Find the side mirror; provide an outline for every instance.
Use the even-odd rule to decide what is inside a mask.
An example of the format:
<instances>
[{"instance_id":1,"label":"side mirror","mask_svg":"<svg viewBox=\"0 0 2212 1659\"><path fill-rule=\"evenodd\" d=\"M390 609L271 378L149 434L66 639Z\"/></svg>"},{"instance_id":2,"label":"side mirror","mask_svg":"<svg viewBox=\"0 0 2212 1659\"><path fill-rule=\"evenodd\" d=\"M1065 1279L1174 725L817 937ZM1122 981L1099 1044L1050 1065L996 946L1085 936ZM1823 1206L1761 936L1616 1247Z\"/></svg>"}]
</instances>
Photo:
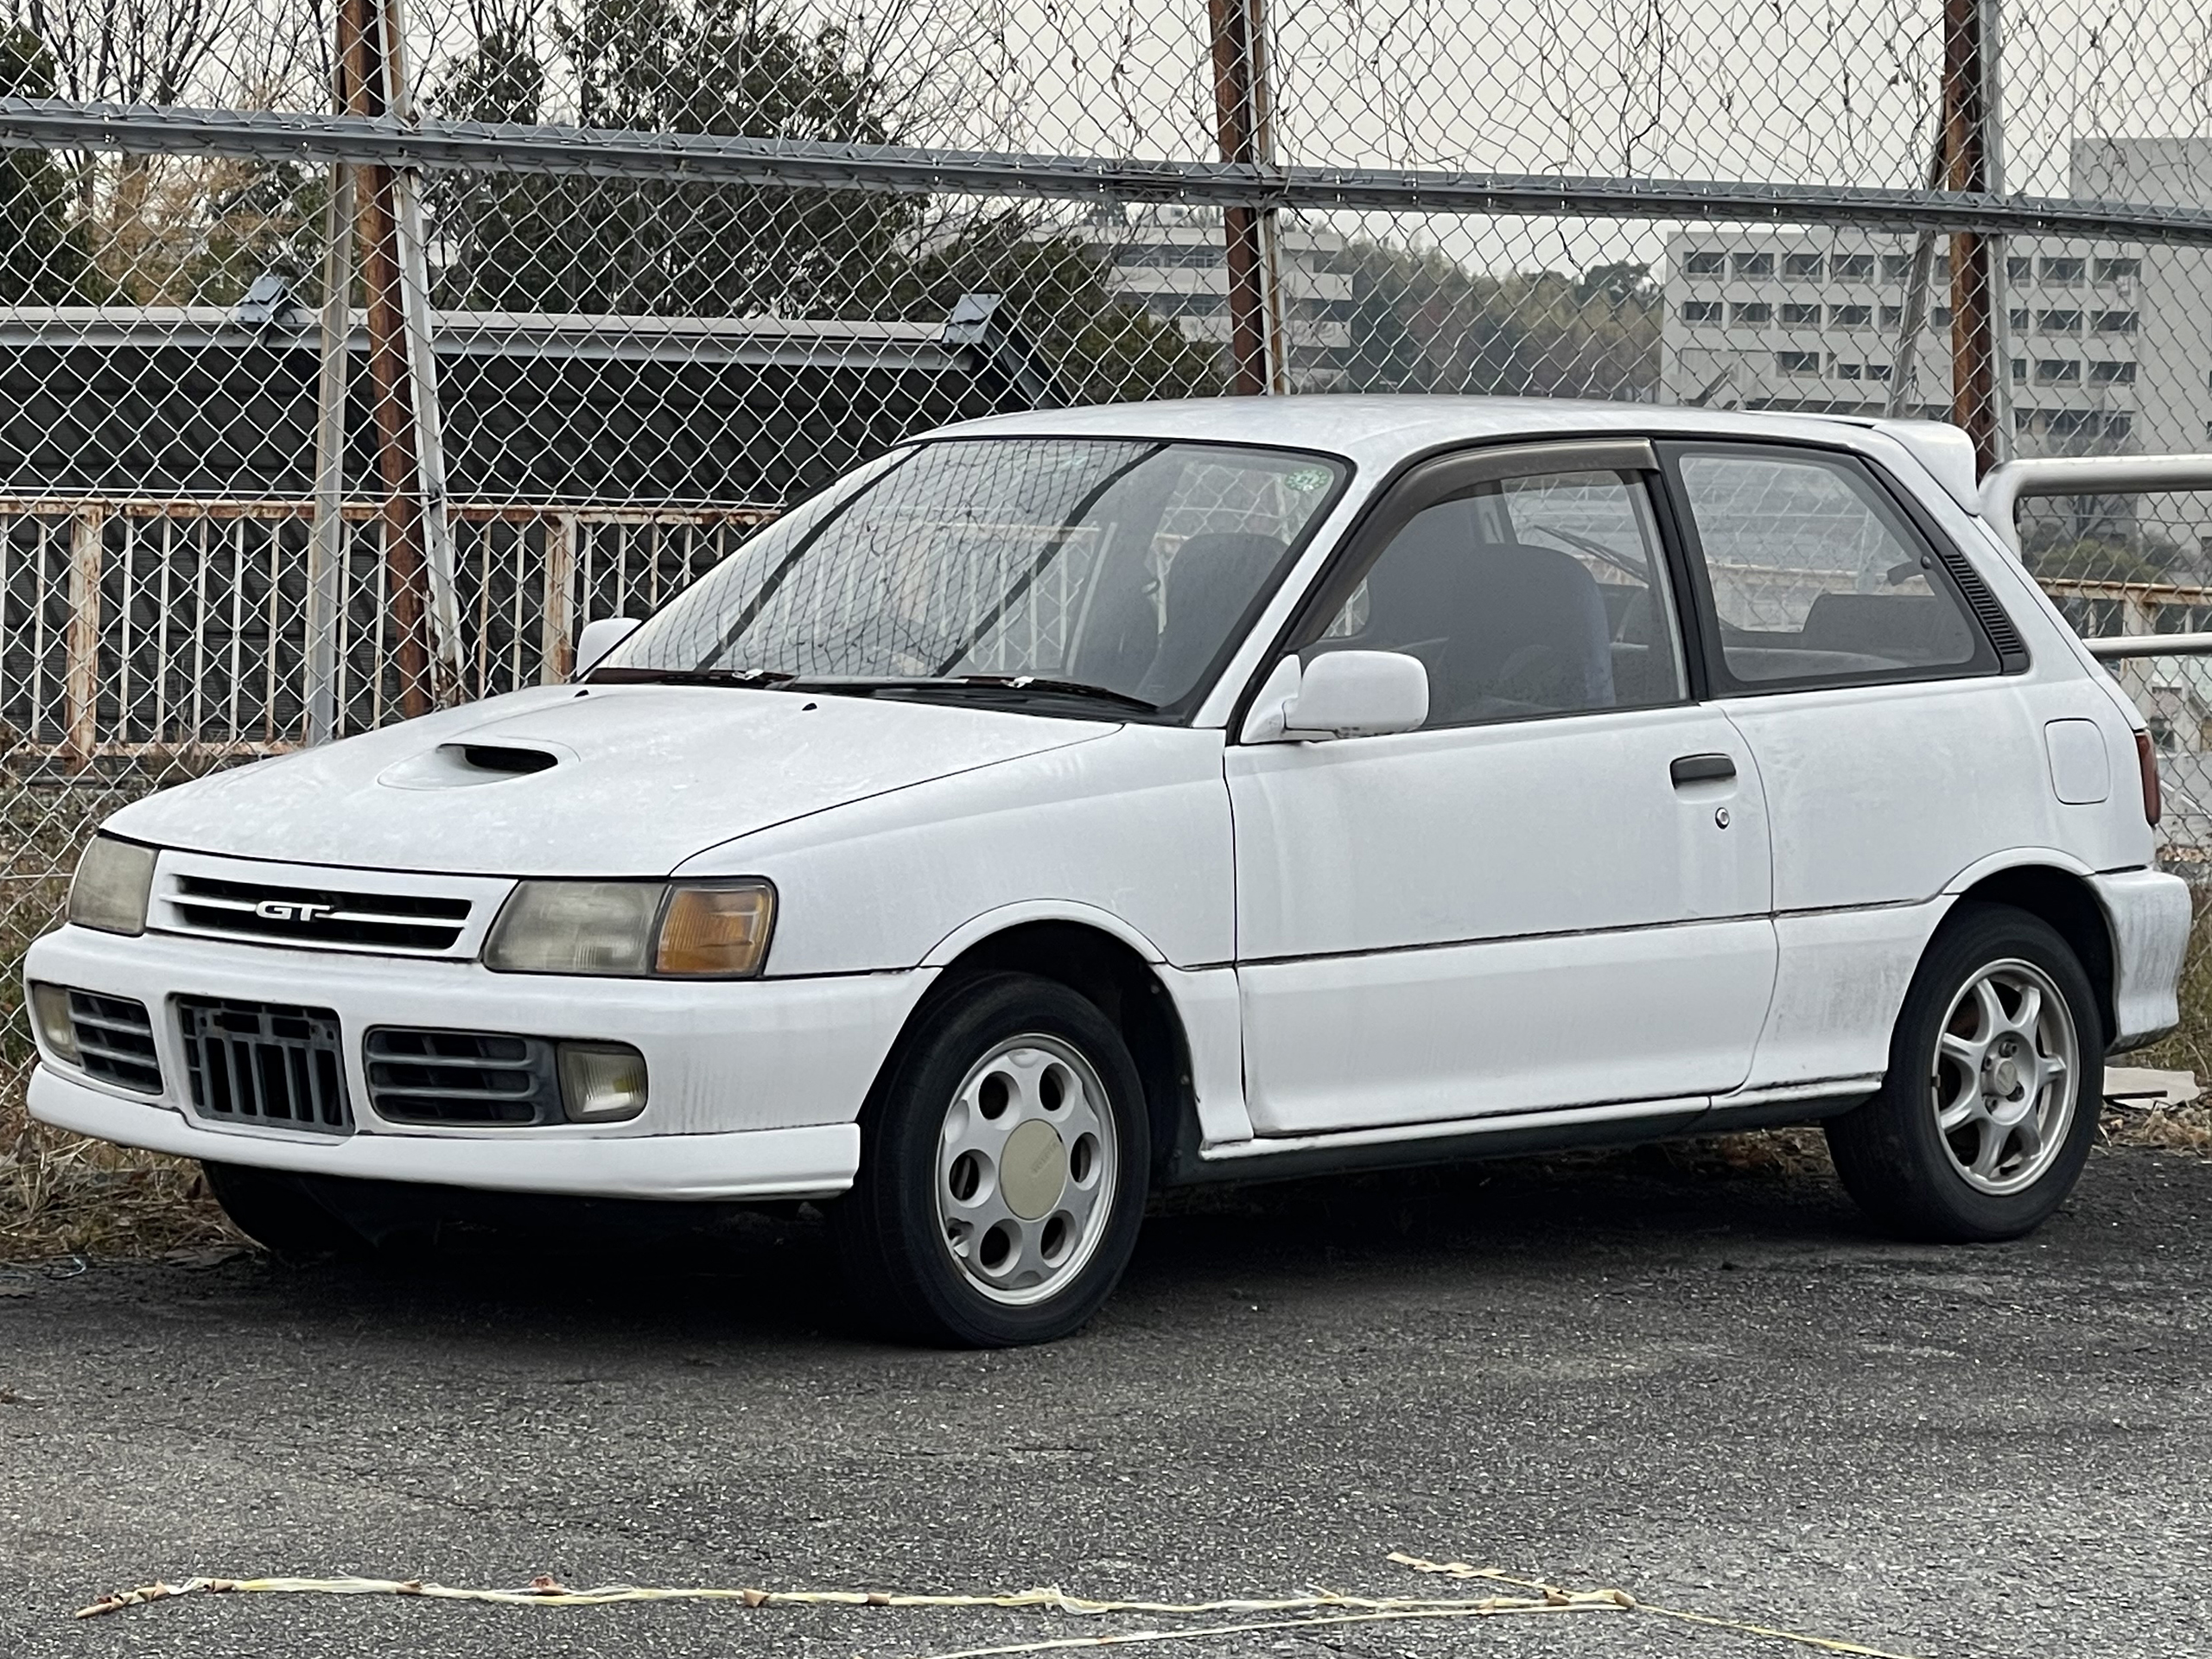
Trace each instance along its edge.
<instances>
[{"instance_id":1,"label":"side mirror","mask_svg":"<svg viewBox=\"0 0 2212 1659\"><path fill-rule=\"evenodd\" d=\"M1402 652L1350 650L1323 654L1300 669L1295 658L1287 658L1269 678L1245 728L1246 741L1302 741L1389 734L1416 729L1427 718L1429 690L1426 667L1415 658Z\"/></svg>"},{"instance_id":2,"label":"side mirror","mask_svg":"<svg viewBox=\"0 0 2212 1659\"><path fill-rule=\"evenodd\" d=\"M597 619L585 625L577 638L570 680L582 680L593 667L640 626L640 620L627 616Z\"/></svg>"}]
</instances>

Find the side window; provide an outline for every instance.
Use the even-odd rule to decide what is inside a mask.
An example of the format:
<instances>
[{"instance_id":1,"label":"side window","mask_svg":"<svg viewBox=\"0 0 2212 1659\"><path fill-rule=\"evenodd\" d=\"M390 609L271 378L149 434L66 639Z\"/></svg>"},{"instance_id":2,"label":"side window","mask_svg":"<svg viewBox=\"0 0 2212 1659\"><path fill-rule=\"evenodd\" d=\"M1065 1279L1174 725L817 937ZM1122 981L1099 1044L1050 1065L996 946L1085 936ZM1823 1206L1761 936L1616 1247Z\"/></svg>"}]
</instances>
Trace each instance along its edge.
<instances>
[{"instance_id":1,"label":"side window","mask_svg":"<svg viewBox=\"0 0 2212 1659\"><path fill-rule=\"evenodd\" d=\"M1996 659L1926 540L1859 465L1840 457L1745 451L1679 454L1678 475L1701 555L1717 629L1719 666L1728 679L1749 688L1918 677L1996 668Z\"/></svg>"},{"instance_id":2,"label":"side window","mask_svg":"<svg viewBox=\"0 0 2212 1659\"><path fill-rule=\"evenodd\" d=\"M1429 728L1673 702L1686 696L1679 645L1650 499L1638 474L1608 472L1555 473L1504 480L1423 509L1389 541L1334 619L1303 654L1351 648L1403 652L1421 659L1430 677Z\"/></svg>"}]
</instances>

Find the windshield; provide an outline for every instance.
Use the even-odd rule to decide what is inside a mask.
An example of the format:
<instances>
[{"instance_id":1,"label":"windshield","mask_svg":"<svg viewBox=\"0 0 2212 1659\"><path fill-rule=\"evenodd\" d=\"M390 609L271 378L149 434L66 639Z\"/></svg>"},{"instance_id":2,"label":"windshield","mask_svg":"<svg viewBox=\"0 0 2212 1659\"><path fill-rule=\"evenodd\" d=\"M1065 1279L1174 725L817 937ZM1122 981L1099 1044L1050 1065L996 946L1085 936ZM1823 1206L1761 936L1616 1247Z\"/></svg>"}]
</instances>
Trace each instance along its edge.
<instances>
[{"instance_id":1,"label":"windshield","mask_svg":"<svg viewBox=\"0 0 2212 1659\"><path fill-rule=\"evenodd\" d=\"M1099 700L1173 713L1198 693L1344 475L1342 464L1301 454L1156 441L1025 437L940 441L892 454L776 521L613 651L591 677L614 680L700 678L843 690Z\"/></svg>"}]
</instances>

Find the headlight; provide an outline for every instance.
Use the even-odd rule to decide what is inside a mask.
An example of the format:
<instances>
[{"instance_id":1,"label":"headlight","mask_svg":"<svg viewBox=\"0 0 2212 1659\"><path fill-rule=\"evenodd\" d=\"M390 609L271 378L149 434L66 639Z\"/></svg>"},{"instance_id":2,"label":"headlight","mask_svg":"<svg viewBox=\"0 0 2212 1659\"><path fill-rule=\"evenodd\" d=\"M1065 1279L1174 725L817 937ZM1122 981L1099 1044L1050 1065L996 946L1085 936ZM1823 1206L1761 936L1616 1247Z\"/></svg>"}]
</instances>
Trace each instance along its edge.
<instances>
[{"instance_id":1,"label":"headlight","mask_svg":"<svg viewBox=\"0 0 2212 1659\"><path fill-rule=\"evenodd\" d=\"M519 883L496 921L485 947L484 963L496 971L620 976L645 976L744 977L759 973L773 930L774 890L766 881L753 880L690 884L531 880Z\"/></svg>"},{"instance_id":2,"label":"headlight","mask_svg":"<svg viewBox=\"0 0 2212 1659\"><path fill-rule=\"evenodd\" d=\"M118 934L137 936L144 931L156 855L153 849L100 834L91 842L81 856L71 885L66 918L71 924Z\"/></svg>"}]
</instances>

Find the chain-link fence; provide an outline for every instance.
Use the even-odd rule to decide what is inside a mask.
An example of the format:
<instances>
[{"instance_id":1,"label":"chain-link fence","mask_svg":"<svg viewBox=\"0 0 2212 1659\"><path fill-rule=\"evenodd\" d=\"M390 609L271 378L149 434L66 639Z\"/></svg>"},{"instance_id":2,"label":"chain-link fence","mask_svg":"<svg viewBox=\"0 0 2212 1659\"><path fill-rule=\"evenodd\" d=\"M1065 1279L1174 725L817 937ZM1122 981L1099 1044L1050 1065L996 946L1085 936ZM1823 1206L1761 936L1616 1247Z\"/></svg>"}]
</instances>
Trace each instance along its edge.
<instances>
[{"instance_id":1,"label":"chain-link fence","mask_svg":"<svg viewBox=\"0 0 2212 1659\"><path fill-rule=\"evenodd\" d=\"M1960 419L1984 458L2212 448L2212 21L2175 0L2111 15L2056 0L1543 0L1506 10L1427 0L475 0L442 8L379 0L14 0L0 33L0 764L5 773L0 891L10 962L54 916L82 835L123 799L208 767L563 674L583 620L652 606L796 499L911 431L995 410L1121 398L1375 390L1529 394ZM2171 495L2037 500L2023 514L2024 556L2086 633L2185 632L2212 626L2212 500ZM2171 858L2192 868L2212 843L2212 671L2178 657L2126 667L2168 759Z\"/></svg>"}]
</instances>

